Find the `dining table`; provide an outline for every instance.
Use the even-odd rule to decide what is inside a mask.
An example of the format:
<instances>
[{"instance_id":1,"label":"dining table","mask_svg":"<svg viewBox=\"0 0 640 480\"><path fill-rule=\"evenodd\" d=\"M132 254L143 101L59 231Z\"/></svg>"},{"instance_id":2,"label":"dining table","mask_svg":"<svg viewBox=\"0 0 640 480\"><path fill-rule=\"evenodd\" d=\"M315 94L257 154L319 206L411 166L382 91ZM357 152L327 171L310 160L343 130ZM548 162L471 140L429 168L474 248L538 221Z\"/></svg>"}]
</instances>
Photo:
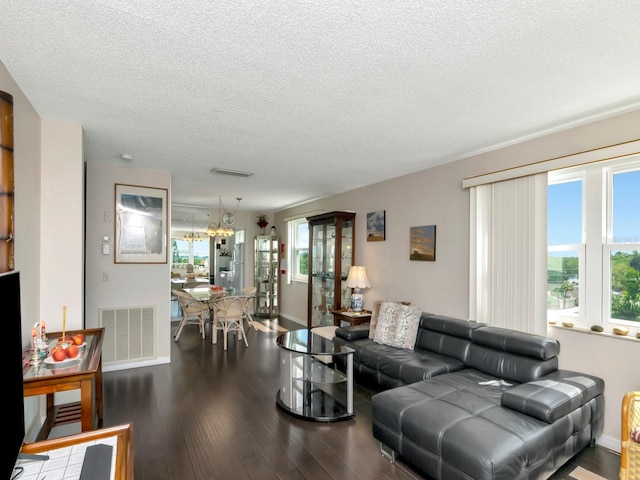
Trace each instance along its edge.
<instances>
[{"instance_id":1,"label":"dining table","mask_svg":"<svg viewBox=\"0 0 640 480\"><path fill-rule=\"evenodd\" d=\"M202 303L206 303L209 308L210 317L213 321L215 314L215 310L214 305L215 301L222 297L232 295L236 295L236 289L232 287L230 288L221 287L214 289L212 285L204 285L191 288L183 288L182 290L190 294ZM252 295L240 294L236 296L248 297L252 297Z\"/></svg>"}]
</instances>

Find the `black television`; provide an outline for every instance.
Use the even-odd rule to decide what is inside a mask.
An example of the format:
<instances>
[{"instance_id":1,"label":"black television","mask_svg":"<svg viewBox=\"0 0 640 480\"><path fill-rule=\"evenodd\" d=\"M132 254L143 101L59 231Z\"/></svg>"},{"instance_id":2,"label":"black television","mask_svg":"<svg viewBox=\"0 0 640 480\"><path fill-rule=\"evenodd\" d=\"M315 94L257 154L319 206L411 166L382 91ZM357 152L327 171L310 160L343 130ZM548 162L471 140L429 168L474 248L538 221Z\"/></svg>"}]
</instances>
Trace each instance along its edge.
<instances>
[{"instance_id":1,"label":"black television","mask_svg":"<svg viewBox=\"0 0 640 480\"><path fill-rule=\"evenodd\" d=\"M4 273L0 273L0 290L4 298L3 313L4 321L1 322L6 342L8 364L3 369L3 396L7 405L3 419L3 438L7 454L2 456L3 460L1 478L12 478L14 467L20 453L25 437L23 373L23 356L22 325L20 299L20 276L18 270Z\"/></svg>"}]
</instances>

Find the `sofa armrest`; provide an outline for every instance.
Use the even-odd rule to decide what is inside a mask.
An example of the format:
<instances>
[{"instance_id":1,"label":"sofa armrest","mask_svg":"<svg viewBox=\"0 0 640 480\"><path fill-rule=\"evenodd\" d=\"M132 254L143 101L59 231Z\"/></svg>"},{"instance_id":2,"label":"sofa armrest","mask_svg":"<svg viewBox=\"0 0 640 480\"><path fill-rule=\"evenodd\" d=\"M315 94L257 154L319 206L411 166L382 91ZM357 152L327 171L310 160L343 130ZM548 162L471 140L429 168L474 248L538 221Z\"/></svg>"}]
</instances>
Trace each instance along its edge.
<instances>
[{"instance_id":1,"label":"sofa armrest","mask_svg":"<svg viewBox=\"0 0 640 480\"><path fill-rule=\"evenodd\" d=\"M368 338L369 332L369 325L362 324L360 325L354 325L347 327L338 327L335 332L335 335L338 337L348 341L352 341L361 339Z\"/></svg>"},{"instance_id":2,"label":"sofa armrest","mask_svg":"<svg viewBox=\"0 0 640 480\"><path fill-rule=\"evenodd\" d=\"M501 400L501 405L546 422L550 424L585 404L598 395L604 393L604 381L600 378L576 372L571 372L559 370L542 379L521 384L503 393Z\"/></svg>"}]
</instances>

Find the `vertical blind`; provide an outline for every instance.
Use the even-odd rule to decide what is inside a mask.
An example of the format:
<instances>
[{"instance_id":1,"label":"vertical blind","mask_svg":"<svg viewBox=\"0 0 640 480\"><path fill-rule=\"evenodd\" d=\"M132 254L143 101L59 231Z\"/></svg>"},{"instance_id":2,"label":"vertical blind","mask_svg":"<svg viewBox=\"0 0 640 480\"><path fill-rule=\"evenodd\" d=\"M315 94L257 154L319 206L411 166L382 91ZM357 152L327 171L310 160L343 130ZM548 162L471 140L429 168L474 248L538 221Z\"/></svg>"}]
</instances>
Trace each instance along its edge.
<instances>
[{"instance_id":1,"label":"vertical blind","mask_svg":"<svg viewBox=\"0 0 640 480\"><path fill-rule=\"evenodd\" d=\"M471 187L471 214L470 243L471 247L470 304L470 314L472 319L492 325L540 334L546 334L546 264L547 252L546 201L547 173L533 175Z\"/></svg>"}]
</instances>

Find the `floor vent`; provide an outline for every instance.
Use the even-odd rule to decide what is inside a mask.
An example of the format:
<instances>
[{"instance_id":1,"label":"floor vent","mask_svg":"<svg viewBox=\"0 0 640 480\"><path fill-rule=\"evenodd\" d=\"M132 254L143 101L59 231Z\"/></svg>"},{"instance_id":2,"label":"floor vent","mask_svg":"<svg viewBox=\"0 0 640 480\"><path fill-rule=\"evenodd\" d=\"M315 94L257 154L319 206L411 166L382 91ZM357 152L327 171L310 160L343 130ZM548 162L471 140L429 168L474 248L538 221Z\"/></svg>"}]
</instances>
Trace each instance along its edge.
<instances>
[{"instance_id":1,"label":"floor vent","mask_svg":"<svg viewBox=\"0 0 640 480\"><path fill-rule=\"evenodd\" d=\"M140 307L118 308L109 308L99 309L99 325L105 328L102 350L104 364L119 362L126 362L134 360L154 358L156 341L155 316L155 306L142 306Z\"/></svg>"}]
</instances>

